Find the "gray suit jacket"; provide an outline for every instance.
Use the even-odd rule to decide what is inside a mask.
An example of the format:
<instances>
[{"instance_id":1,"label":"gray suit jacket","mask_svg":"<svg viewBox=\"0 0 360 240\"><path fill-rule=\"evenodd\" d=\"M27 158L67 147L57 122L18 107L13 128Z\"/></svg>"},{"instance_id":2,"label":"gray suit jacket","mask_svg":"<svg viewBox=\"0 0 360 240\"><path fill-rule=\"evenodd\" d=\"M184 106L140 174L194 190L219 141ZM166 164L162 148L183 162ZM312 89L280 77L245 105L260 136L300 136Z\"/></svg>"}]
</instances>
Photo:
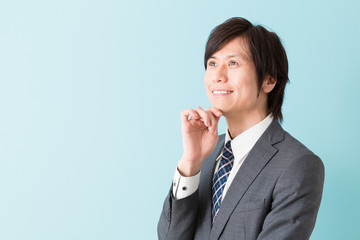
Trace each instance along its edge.
<instances>
[{"instance_id":1,"label":"gray suit jacket","mask_svg":"<svg viewBox=\"0 0 360 240\"><path fill-rule=\"evenodd\" d=\"M313 153L283 129L277 121L273 120L271 124L259 139L250 152L239 170L225 196L213 226L211 226L211 184L215 166L215 161L224 146L224 135L221 135L214 151L202 164L200 182L198 190L190 196L180 200L175 200L172 194L171 189L165 201L158 225L158 239L197 239L201 240L212 239L265 239L270 240L283 239L309 239L314 226L322 195L324 176L324 167L320 158Z\"/></svg>"}]
</instances>

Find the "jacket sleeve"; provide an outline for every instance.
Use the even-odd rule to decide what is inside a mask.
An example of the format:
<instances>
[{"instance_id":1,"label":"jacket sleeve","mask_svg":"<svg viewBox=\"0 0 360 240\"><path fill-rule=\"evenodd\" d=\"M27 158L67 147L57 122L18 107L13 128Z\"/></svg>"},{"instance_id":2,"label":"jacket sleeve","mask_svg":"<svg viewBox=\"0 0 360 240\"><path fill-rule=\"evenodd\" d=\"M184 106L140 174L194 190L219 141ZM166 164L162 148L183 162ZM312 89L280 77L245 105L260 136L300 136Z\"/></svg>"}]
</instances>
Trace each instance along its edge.
<instances>
[{"instance_id":1,"label":"jacket sleeve","mask_svg":"<svg viewBox=\"0 0 360 240\"><path fill-rule=\"evenodd\" d=\"M197 191L191 195L183 199L177 200L173 197L172 191L171 189L165 200L160 218L159 220L157 229L158 233L158 239L163 240L170 240L181 239L188 240L193 239L196 224L196 220L199 203L198 189Z\"/></svg>"},{"instance_id":2,"label":"jacket sleeve","mask_svg":"<svg viewBox=\"0 0 360 240\"><path fill-rule=\"evenodd\" d=\"M283 171L278 180L273 191L273 199L270 212L267 215L264 221L261 233L259 234L258 239L276 239L287 240L285 239L298 240L309 239L315 224L316 218L320 204L322 194L324 178L324 167L322 161L315 155L311 153L305 155L294 161Z\"/></svg>"}]
</instances>

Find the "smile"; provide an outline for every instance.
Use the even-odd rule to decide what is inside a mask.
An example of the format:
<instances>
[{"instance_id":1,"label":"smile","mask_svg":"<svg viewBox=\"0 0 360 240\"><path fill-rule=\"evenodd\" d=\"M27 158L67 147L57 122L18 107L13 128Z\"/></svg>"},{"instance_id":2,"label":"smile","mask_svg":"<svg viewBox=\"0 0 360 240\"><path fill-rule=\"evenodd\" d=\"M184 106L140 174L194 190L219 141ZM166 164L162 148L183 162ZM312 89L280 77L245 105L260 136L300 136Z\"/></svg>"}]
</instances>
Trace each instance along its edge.
<instances>
[{"instance_id":1,"label":"smile","mask_svg":"<svg viewBox=\"0 0 360 240\"><path fill-rule=\"evenodd\" d=\"M220 90L215 90L211 92L216 95L221 95L228 94L232 93L232 91Z\"/></svg>"}]
</instances>

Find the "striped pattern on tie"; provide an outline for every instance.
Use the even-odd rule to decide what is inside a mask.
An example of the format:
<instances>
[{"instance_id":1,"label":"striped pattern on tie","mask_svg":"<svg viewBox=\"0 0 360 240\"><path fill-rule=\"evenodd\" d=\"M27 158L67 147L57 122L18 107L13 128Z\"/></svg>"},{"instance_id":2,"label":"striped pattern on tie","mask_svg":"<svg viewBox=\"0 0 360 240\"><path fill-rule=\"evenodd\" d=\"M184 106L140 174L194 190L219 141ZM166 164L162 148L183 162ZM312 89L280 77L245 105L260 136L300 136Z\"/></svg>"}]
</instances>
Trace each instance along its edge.
<instances>
[{"instance_id":1,"label":"striped pattern on tie","mask_svg":"<svg viewBox=\"0 0 360 240\"><path fill-rule=\"evenodd\" d=\"M228 177L233 166L233 162L234 158L231 147L231 141L228 141L225 145L225 146L223 150L218 169L215 175L214 176L212 184L212 223L213 223L218 212L220 208L223 190L224 190Z\"/></svg>"}]
</instances>

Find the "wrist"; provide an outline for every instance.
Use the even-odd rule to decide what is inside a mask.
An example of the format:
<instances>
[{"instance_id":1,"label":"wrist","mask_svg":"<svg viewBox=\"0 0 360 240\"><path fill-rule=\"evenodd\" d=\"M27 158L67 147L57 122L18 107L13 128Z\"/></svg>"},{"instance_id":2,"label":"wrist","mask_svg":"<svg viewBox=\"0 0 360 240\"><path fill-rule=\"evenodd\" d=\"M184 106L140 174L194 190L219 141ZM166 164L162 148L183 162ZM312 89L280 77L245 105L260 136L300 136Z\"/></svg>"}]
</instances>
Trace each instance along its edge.
<instances>
[{"instance_id":1,"label":"wrist","mask_svg":"<svg viewBox=\"0 0 360 240\"><path fill-rule=\"evenodd\" d=\"M200 172L201 164L202 163L201 159L195 160L191 160L183 157L179 160L177 168L180 174L185 177L189 177L194 176Z\"/></svg>"}]
</instances>

